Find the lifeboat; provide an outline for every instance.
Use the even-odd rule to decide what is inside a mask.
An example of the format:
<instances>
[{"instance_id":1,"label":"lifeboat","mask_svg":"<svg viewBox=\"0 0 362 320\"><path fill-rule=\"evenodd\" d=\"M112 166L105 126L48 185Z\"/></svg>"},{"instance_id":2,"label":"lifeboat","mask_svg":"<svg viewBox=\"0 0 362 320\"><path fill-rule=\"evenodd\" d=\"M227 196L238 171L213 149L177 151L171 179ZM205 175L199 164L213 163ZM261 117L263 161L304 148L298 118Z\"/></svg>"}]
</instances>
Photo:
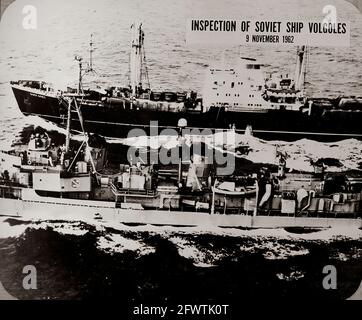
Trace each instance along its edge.
<instances>
[{"instance_id":1,"label":"lifeboat","mask_svg":"<svg viewBox=\"0 0 362 320\"><path fill-rule=\"evenodd\" d=\"M212 191L216 194L220 194L230 196L247 196L256 194L256 188L255 186L247 187L237 187L235 186L235 182L223 182L218 185L212 187Z\"/></svg>"}]
</instances>

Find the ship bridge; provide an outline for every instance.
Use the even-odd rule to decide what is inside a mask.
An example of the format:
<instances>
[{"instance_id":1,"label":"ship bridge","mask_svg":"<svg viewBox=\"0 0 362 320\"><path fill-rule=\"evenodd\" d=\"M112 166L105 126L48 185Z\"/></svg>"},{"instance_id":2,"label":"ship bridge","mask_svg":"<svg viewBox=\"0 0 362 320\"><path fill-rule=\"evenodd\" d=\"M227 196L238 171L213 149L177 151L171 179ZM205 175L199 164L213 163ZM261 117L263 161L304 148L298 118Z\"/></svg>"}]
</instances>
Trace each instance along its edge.
<instances>
[{"instance_id":1,"label":"ship bridge","mask_svg":"<svg viewBox=\"0 0 362 320\"><path fill-rule=\"evenodd\" d=\"M224 66L216 66L212 67L207 71L203 91L203 103L206 111L212 107L222 107L228 110L238 112L266 112L272 109L277 110L281 109L286 110L299 110L304 104L304 95L303 90L298 87L290 77L274 78L267 78L263 71L264 64L258 62L254 59L250 58L241 58L234 68L227 68Z\"/></svg>"},{"instance_id":2,"label":"ship bridge","mask_svg":"<svg viewBox=\"0 0 362 320\"><path fill-rule=\"evenodd\" d=\"M265 81L262 69L263 64L259 63L254 59L246 58L241 58L234 68L228 68L217 66L211 67L207 72L203 90L203 97L204 105L207 109L212 106L217 107L227 106L228 107L236 110L242 107L261 107L265 101L262 96Z\"/></svg>"}]
</instances>

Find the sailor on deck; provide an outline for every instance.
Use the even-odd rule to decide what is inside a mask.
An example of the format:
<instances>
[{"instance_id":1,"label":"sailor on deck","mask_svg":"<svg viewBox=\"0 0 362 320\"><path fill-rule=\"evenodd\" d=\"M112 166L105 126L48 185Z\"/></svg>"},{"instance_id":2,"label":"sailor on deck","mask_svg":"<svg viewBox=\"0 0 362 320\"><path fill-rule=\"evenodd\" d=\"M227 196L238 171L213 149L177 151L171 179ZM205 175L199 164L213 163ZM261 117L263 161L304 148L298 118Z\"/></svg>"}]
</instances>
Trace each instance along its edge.
<instances>
[{"instance_id":1,"label":"sailor on deck","mask_svg":"<svg viewBox=\"0 0 362 320\"><path fill-rule=\"evenodd\" d=\"M306 204L307 198L308 200L308 195L309 195L307 191L305 190L303 184L300 189L298 189L296 194L297 198L298 209L299 209L303 208Z\"/></svg>"}]
</instances>

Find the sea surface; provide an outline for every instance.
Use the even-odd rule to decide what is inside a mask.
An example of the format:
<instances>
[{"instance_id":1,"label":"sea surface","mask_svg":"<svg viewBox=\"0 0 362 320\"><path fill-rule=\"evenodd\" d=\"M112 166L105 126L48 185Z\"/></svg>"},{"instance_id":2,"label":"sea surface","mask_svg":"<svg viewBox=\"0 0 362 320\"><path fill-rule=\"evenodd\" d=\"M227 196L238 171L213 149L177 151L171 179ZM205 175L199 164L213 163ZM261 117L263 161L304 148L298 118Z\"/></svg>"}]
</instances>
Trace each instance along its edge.
<instances>
[{"instance_id":1,"label":"sea surface","mask_svg":"<svg viewBox=\"0 0 362 320\"><path fill-rule=\"evenodd\" d=\"M124 298L130 301L155 299L177 302L187 297L194 302L276 297L283 299L303 298L336 300L349 298L359 285L362 278L361 247L361 230L315 230L311 233L299 230L200 230L196 228L179 228L148 226L105 226L99 223L89 223L78 221L24 221L19 218L0 217L0 281L10 294L20 299L59 299ZM311 19L322 18L322 8L328 4L336 5L339 18L351 21L351 48L311 47L308 60L307 91L310 96L336 97L340 95L362 95L362 15L349 3L342 1L273 0L268 2L260 0L247 1L227 0L222 2L213 0L188 1L176 0L167 1L101 0L30 1L37 10L37 30L24 30L22 9L29 2L18 0L5 11L0 27L0 148L9 150L24 128L33 125L55 130L54 126L36 117L25 117L19 111L9 85L10 80L33 79L49 81L60 87L76 82L78 70L74 55L82 55L86 62L88 45L91 32L95 43L94 64L97 74L90 80L101 86L127 84L129 70L130 26L135 21L142 21L151 86L174 90L201 90L206 70L211 64L221 62L231 66L241 56L256 58L264 63L268 72L292 73L295 60L295 47L188 47L185 43L185 23L188 16L224 16L252 18L296 18ZM321 158L333 158L337 160L328 171L361 170L362 156L362 142L354 139L324 143L303 139L293 142L276 141L268 142L256 138L237 135L229 152L234 152L235 146L248 144L252 151L244 158L256 162L274 163L276 147L289 154L288 166L295 170L311 171L310 160ZM25 290L21 284L24 277L22 270L25 265L35 265L38 272L38 290ZM334 264L338 272L338 286L336 290L323 290L323 267ZM122 141L127 145L148 145L143 137L136 141Z\"/></svg>"}]
</instances>

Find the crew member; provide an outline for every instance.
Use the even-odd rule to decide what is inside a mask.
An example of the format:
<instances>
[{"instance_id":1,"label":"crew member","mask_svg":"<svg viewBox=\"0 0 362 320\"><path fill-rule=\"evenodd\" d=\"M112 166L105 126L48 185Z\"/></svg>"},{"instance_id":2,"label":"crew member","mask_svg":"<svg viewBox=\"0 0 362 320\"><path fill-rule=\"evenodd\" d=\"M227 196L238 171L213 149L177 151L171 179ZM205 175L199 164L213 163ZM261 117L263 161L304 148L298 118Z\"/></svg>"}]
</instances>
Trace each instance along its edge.
<instances>
[{"instance_id":1,"label":"crew member","mask_svg":"<svg viewBox=\"0 0 362 320\"><path fill-rule=\"evenodd\" d=\"M300 189L298 189L296 194L297 198L297 202L298 208L299 210L306 206L308 198L308 192L305 190L303 184Z\"/></svg>"},{"instance_id":2,"label":"crew member","mask_svg":"<svg viewBox=\"0 0 362 320\"><path fill-rule=\"evenodd\" d=\"M267 210L268 208L268 203L271 198L272 190L272 185L270 177L270 173L267 169L263 168L260 171L258 182L259 195L258 204L259 202L258 207L261 209Z\"/></svg>"}]
</instances>

